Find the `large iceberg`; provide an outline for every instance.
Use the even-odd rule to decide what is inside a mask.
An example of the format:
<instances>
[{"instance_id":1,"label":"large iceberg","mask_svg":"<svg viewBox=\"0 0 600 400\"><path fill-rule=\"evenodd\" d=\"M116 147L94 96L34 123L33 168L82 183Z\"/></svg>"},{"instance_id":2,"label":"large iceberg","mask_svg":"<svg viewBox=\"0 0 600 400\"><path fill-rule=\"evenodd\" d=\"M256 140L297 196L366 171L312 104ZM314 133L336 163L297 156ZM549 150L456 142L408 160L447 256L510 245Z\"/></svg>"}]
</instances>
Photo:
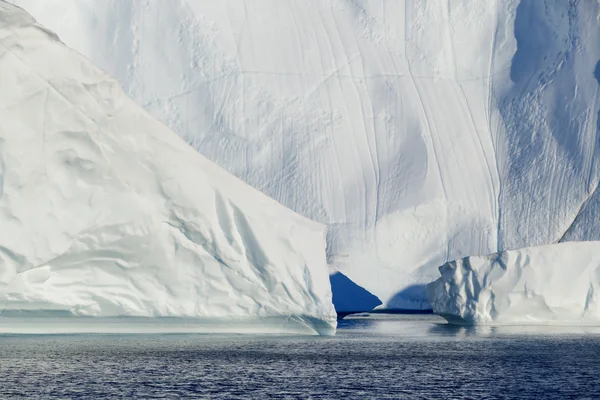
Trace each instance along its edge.
<instances>
[{"instance_id":1,"label":"large iceberg","mask_svg":"<svg viewBox=\"0 0 600 400\"><path fill-rule=\"evenodd\" d=\"M517 323L600 324L600 242L569 242L521 249L484 256L475 256L447 263L439 268L441 278L427 285L426 290L434 312L444 317L451 323L466 324L513 324Z\"/></svg>"},{"instance_id":2,"label":"large iceberg","mask_svg":"<svg viewBox=\"0 0 600 400\"><path fill-rule=\"evenodd\" d=\"M109 318L112 324L123 316L136 317L123 323L152 324L150 317L169 317L159 329L169 329L169 320L186 330L250 330L333 334L336 324L326 260L324 226L292 212L209 161L129 99L115 81L82 56L64 45L53 33L40 26L23 10L0 0L0 331L20 330L14 324L27 325L27 317L60 316L68 322L70 316ZM85 329L112 329L92 318ZM71 323L85 325L80 318L71 318ZM56 325L56 318L45 320Z\"/></svg>"},{"instance_id":3,"label":"large iceberg","mask_svg":"<svg viewBox=\"0 0 600 400\"><path fill-rule=\"evenodd\" d=\"M600 240L600 197L599 94L600 66L600 5L599 1L477 0L424 1L420 0L384 1L329 0L310 2L289 0L225 1L186 0L118 1L75 0L12 0L57 32L63 40L115 76L132 98L213 161L298 213L328 225L328 260L332 274L340 273L379 298L385 308L428 308L423 285L437 278L437 266L458 258L566 240ZM334 286L339 305L357 307L348 285ZM373 303L368 295L362 306L368 309Z\"/></svg>"}]
</instances>

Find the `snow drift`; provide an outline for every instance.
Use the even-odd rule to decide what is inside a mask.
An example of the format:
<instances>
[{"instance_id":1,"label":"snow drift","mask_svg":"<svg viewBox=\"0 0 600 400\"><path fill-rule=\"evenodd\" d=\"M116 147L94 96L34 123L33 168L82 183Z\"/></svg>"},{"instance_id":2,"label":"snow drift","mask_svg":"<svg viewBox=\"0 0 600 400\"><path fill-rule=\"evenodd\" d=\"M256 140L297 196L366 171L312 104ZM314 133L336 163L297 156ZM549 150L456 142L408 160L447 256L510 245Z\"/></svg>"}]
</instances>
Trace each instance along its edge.
<instances>
[{"instance_id":1,"label":"snow drift","mask_svg":"<svg viewBox=\"0 0 600 400\"><path fill-rule=\"evenodd\" d=\"M40 26L24 11L0 0L0 227L0 305L5 315L43 315L167 317L189 317L197 329L208 328L216 321L226 328L228 321L242 331L246 322L254 330L265 320L275 331L333 333L336 319L328 277L325 252L325 227L292 212L210 162L127 98L115 81L77 53L64 46L53 33ZM0 318L3 332L15 320Z\"/></svg>"},{"instance_id":2,"label":"snow drift","mask_svg":"<svg viewBox=\"0 0 600 400\"><path fill-rule=\"evenodd\" d=\"M371 1L337 0L302 2L288 0L228 1L180 0L122 1L66 0L11 0L23 6L69 44L117 78L128 94L139 104L215 162L258 189L305 216L328 225L328 259L332 273L339 272L378 297L386 308L428 308L423 285L437 278L437 267L453 259L566 240L600 240L599 156L600 2L531 0ZM341 305L354 303L346 285L334 287Z\"/></svg>"},{"instance_id":3,"label":"snow drift","mask_svg":"<svg viewBox=\"0 0 600 400\"><path fill-rule=\"evenodd\" d=\"M572 242L521 249L485 256L470 257L448 263L439 268L442 277L426 286L426 290L434 311L447 319L450 323L469 324L561 323L577 324L600 323L600 242Z\"/></svg>"}]
</instances>

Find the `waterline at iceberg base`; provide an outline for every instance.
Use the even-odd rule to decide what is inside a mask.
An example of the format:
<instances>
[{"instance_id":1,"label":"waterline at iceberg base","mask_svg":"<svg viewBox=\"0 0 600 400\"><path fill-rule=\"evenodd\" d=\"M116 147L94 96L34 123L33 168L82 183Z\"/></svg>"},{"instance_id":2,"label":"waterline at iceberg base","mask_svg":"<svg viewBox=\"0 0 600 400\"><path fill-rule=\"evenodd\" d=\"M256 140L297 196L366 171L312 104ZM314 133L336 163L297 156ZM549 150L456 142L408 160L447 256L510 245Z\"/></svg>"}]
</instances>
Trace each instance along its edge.
<instances>
[{"instance_id":1,"label":"waterline at iceberg base","mask_svg":"<svg viewBox=\"0 0 600 400\"><path fill-rule=\"evenodd\" d=\"M600 325L600 242L569 242L502 252L485 256L469 257L447 263L439 268L442 277L426 286L426 291L435 313L441 315L451 323L468 325L483 324L501 325L508 324Z\"/></svg>"},{"instance_id":2,"label":"waterline at iceberg base","mask_svg":"<svg viewBox=\"0 0 600 400\"><path fill-rule=\"evenodd\" d=\"M143 327L165 331L164 321L176 321L184 331L249 331L334 334L336 322L326 260L325 226L294 213L209 161L129 99L114 80L39 24L23 10L0 0L0 332L24 332L27 326L32 332L101 331L120 325L119 329L147 331Z\"/></svg>"},{"instance_id":3,"label":"waterline at iceberg base","mask_svg":"<svg viewBox=\"0 0 600 400\"><path fill-rule=\"evenodd\" d=\"M325 320L309 316L295 315L262 317L258 316L238 317L147 317L126 316L106 317L92 317L78 316L65 312L46 311L41 312L4 311L0 317L0 334L180 334L190 333L199 334L241 334L280 335L335 335L335 327Z\"/></svg>"}]
</instances>

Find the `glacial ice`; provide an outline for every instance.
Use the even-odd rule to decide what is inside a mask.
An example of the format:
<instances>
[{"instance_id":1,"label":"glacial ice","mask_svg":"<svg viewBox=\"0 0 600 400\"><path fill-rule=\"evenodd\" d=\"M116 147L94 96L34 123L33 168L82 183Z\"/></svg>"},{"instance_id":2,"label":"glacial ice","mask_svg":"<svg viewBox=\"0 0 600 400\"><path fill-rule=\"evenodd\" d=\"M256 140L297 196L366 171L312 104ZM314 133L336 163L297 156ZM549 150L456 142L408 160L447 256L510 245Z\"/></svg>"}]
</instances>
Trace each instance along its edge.
<instances>
[{"instance_id":1,"label":"glacial ice","mask_svg":"<svg viewBox=\"0 0 600 400\"><path fill-rule=\"evenodd\" d=\"M66 331L71 323L75 330L130 330L149 325L154 330L296 332L328 334L335 332L336 318L328 276L325 246L325 226L301 217L209 161L129 99L114 80L76 52L63 45L55 34L38 25L25 11L0 0L0 331Z\"/></svg>"},{"instance_id":2,"label":"glacial ice","mask_svg":"<svg viewBox=\"0 0 600 400\"><path fill-rule=\"evenodd\" d=\"M561 243L503 252L485 256L474 256L447 263L439 268L441 278L427 285L426 290L434 312L444 317L451 323L464 324L572 324L600 324L600 241Z\"/></svg>"},{"instance_id":3,"label":"glacial ice","mask_svg":"<svg viewBox=\"0 0 600 400\"><path fill-rule=\"evenodd\" d=\"M328 258L331 274L340 273L379 298L385 308L429 308L423 285L437 278L437 267L457 258L562 241L600 240L600 193L597 189L600 178L599 114L600 110L600 2L591 1L507 0L393 1L328 0L313 2L287 0L227 1L186 0L118 1L75 0L10 0L26 9L69 44L114 76L134 100L214 162L300 214L328 225ZM337 292L338 305L355 307L351 292ZM365 310L373 303L366 296Z\"/></svg>"}]
</instances>

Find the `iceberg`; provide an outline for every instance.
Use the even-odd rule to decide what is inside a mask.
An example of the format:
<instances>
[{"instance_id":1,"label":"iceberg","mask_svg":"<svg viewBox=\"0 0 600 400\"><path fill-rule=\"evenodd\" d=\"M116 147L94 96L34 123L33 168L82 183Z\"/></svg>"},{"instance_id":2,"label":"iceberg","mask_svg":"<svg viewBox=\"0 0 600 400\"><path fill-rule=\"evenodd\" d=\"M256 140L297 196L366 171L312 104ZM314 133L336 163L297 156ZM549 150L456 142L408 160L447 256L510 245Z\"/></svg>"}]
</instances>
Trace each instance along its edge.
<instances>
[{"instance_id":1,"label":"iceberg","mask_svg":"<svg viewBox=\"0 0 600 400\"><path fill-rule=\"evenodd\" d=\"M326 227L291 211L209 161L129 99L114 80L74 50L65 46L54 33L37 24L27 12L0 0L0 227L0 331L64 332L71 325L77 331L135 331L149 325L152 331L247 331L334 334L336 322L326 260Z\"/></svg>"},{"instance_id":2,"label":"iceberg","mask_svg":"<svg viewBox=\"0 0 600 400\"><path fill-rule=\"evenodd\" d=\"M441 277L425 287L434 312L446 318L450 323L463 324L559 324L582 325L591 324L600 325L600 242L569 242L502 252L485 256L474 256L447 263L439 268Z\"/></svg>"},{"instance_id":3,"label":"iceberg","mask_svg":"<svg viewBox=\"0 0 600 400\"><path fill-rule=\"evenodd\" d=\"M423 286L437 278L437 267L455 259L562 241L600 240L600 196L599 95L600 69L600 5L599 1L473 0L437 1L329 1L257 0L251 7L242 0L220 1L152 0L108 1L86 0L12 0L60 35L61 39L115 77L133 100L187 141L203 155L292 210L328 226L327 255L331 274L340 273L379 299L380 308L430 308ZM348 286L337 286L338 310L358 306ZM367 295L360 305L366 311L374 304Z\"/></svg>"}]
</instances>

